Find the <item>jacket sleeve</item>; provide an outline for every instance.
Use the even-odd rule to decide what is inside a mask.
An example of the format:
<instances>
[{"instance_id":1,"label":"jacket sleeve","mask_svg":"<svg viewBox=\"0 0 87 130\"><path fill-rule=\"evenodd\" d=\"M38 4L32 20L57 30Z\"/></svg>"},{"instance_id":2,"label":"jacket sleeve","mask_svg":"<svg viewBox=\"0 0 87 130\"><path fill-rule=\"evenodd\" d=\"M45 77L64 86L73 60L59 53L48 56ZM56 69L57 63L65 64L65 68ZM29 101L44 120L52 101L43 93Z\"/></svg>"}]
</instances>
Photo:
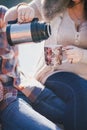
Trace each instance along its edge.
<instances>
[{"instance_id":1,"label":"jacket sleeve","mask_svg":"<svg viewBox=\"0 0 87 130\"><path fill-rule=\"evenodd\" d=\"M4 17L6 23L8 23L8 21L12 21L16 20L18 16L17 15L17 8L19 4L22 4L20 3L16 6L11 7L6 13L5 15L5 19ZM39 0L34 0L28 4L26 3L28 5L32 7L35 11L35 17L39 18L40 21L42 18L41 14L41 10L42 6L41 5L41 1Z\"/></svg>"},{"instance_id":2,"label":"jacket sleeve","mask_svg":"<svg viewBox=\"0 0 87 130\"><path fill-rule=\"evenodd\" d=\"M10 21L13 21L17 19L17 6L15 6L9 9L8 10L5 15L4 19L7 24L9 20Z\"/></svg>"},{"instance_id":3,"label":"jacket sleeve","mask_svg":"<svg viewBox=\"0 0 87 130\"><path fill-rule=\"evenodd\" d=\"M42 20L42 7L41 0L34 0L28 4L35 10L35 17L39 18L39 20Z\"/></svg>"},{"instance_id":4,"label":"jacket sleeve","mask_svg":"<svg viewBox=\"0 0 87 130\"><path fill-rule=\"evenodd\" d=\"M0 83L0 103L3 99L3 94L4 96L3 87L3 86L1 82Z\"/></svg>"},{"instance_id":5,"label":"jacket sleeve","mask_svg":"<svg viewBox=\"0 0 87 130\"><path fill-rule=\"evenodd\" d=\"M87 65L87 49L84 49L83 51L83 55L81 61L79 62L86 63Z\"/></svg>"}]
</instances>

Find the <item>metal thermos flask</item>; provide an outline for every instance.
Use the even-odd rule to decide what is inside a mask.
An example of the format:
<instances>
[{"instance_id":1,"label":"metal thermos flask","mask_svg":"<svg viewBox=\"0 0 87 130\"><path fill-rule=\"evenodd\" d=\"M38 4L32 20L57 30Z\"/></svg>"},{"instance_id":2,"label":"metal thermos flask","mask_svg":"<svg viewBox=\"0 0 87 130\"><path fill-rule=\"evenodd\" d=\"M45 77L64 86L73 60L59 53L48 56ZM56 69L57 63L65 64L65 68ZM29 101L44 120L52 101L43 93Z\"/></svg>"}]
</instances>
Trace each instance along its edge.
<instances>
[{"instance_id":1,"label":"metal thermos flask","mask_svg":"<svg viewBox=\"0 0 87 130\"><path fill-rule=\"evenodd\" d=\"M39 22L38 19L33 19L35 20L30 21L32 22L20 24L19 23L15 23L11 24L9 22L6 28L6 32L8 43L12 46L23 43L30 42L37 42L35 43L40 42L43 40L44 40L48 39L51 34L51 28L49 24L44 22Z\"/></svg>"}]
</instances>

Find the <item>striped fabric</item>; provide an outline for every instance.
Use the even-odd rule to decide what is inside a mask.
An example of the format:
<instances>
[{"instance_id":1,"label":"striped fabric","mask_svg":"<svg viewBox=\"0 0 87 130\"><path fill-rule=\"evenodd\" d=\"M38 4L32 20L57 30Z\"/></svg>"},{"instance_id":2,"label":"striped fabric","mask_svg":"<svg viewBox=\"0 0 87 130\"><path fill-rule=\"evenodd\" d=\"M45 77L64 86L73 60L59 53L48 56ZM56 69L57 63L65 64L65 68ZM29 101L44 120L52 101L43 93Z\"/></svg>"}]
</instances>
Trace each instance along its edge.
<instances>
[{"instance_id":1,"label":"striped fabric","mask_svg":"<svg viewBox=\"0 0 87 130\"><path fill-rule=\"evenodd\" d=\"M12 98L13 100L16 99L17 95L17 89L13 86L17 84L16 80L18 80L17 75L18 75L16 71L17 69L18 62L17 58L18 54L18 50L17 47L13 47L9 46L8 41L7 43L6 33L3 28L4 26L4 17L5 13L7 10L8 9L4 6L0 5L0 101L3 101L1 100L8 102L10 102Z\"/></svg>"},{"instance_id":2,"label":"striped fabric","mask_svg":"<svg viewBox=\"0 0 87 130\"><path fill-rule=\"evenodd\" d=\"M16 46L10 46L7 41L6 34L5 30L4 32L2 27L1 29L0 27L0 101L2 101L1 105L2 104L4 103L8 105L11 101L15 100L17 97L18 90L22 91L32 102L36 100L36 99L44 88L44 86L40 83L34 79L32 78L28 78L27 76L27 78L23 75L21 74L23 73L19 73L18 68L19 65L18 60L18 47ZM4 10L0 5L0 11L4 11L2 12L0 12L0 16L3 21L3 16L5 11Z\"/></svg>"}]
</instances>

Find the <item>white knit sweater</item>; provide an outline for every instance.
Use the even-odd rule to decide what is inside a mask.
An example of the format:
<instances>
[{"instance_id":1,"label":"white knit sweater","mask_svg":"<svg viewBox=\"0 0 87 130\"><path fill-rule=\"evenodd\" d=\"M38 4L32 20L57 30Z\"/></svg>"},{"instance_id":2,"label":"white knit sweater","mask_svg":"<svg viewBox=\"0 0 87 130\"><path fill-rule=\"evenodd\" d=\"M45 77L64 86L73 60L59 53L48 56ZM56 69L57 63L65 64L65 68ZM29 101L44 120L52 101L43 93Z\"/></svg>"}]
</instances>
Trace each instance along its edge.
<instances>
[{"instance_id":1,"label":"white knit sweater","mask_svg":"<svg viewBox=\"0 0 87 130\"><path fill-rule=\"evenodd\" d=\"M80 62L76 64L71 64L67 62L64 63L60 65L58 65L57 70L54 72L54 70L50 67L45 64L44 57L44 48L43 48L41 57L40 58L39 62L37 66L38 70L36 73L38 73L34 76L36 76L38 80L44 83L47 78L50 74L60 71L72 72L75 73L80 76L84 78L85 79L87 79L87 49L86 51L87 45L87 21L83 23L79 32L78 31L79 35L78 41L76 38L77 38L77 31L76 31L74 23L70 17L67 10L63 12L62 19L59 14L51 21L50 21L52 32L52 34L48 40L44 41L44 45L54 44L69 45L74 45L78 47L80 47L84 49L84 52L83 57L82 57ZM36 15L40 17L40 19L43 18L42 8L41 8L42 6L40 2L41 1L35 0L32 4L31 6L34 7Z\"/></svg>"}]
</instances>

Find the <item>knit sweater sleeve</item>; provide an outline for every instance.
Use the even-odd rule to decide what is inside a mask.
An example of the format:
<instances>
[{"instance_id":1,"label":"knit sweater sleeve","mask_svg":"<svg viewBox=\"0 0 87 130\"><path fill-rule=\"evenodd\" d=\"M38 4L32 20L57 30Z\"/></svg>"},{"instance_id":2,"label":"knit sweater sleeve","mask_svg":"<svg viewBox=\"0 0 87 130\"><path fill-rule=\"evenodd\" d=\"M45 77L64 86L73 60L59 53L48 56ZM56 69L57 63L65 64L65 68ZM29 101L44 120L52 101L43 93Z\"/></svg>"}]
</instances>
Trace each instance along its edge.
<instances>
[{"instance_id":1,"label":"knit sweater sleeve","mask_svg":"<svg viewBox=\"0 0 87 130\"><path fill-rule=\"evenodd\" d=\"M87 65L87 49L84 49L83 51L83 55L81 61L82 63L86 63Z\"/></svg>"},{"instance_id":2,"label":"knit sweater sleeve","mask_svg":"<svg viewBox=\"0 0 87 130\"><path fill-rule=\"evenodd\" d=\"M42 8L41 0L33 0L33 1L29 3L29 7L30 5L35 11L35 17L39 18L39 20L42 20L42 10L41 12Z\"/></svg>"}]
</instances>

